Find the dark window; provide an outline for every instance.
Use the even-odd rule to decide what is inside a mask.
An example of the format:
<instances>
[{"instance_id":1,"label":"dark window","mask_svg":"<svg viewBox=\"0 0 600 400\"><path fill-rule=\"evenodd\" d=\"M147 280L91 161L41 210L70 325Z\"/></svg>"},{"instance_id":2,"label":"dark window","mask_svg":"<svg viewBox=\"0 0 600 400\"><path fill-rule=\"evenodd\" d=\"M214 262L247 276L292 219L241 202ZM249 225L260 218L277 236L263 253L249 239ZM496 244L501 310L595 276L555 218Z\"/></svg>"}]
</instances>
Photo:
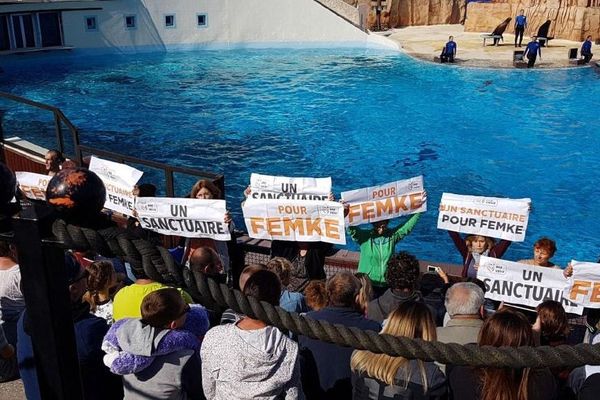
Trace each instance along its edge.
<instances>
[{"instance_id":1,"label":"dark window","mask_svg":"<svg viewBox=\"0 0 600 400\"><path fill-rule=\"evenodd\" d=\"M175 25L175 15L166 15L165 18L165 27L174 27Z\"/></svg>"},{"instance_id":2,"label":"dark window","mask_svg":"<svg viewBox=\"0 0 600 400\"><path fill-rule=\"evenodd\" d=\"M131 29L137 28L136 27L136 16L134 15L127 15L129 16L125 16L125 22L126 28Z\"/></svg>"},{"instance_id":3,"label":"dark window","mask_svg":"<svg viewBox=\"0 0 600 400\"><path fill-rule=\"evenodd\" d=\"M0 50L9 50L10 48L9 32L8 27L8 20L6 16L0 16Z\"/></svg>"},{"instance_id":4,"label":"dark window","mask_svg":"<svg viewBox=\"0 0 600 400\"><path fill-rule=\"evenodd\" d=\"M85 23L87 32L88 31L96 31L97 29L97 20L95 16L91 16L93 17L85 17Z\"/></svg>"},{"instance_id":5,"label":"dark window","mask_svg":"<svg viewBox=\"0 0 600 400\"><path fill-rule=\"evenodd\" d=\"M60 18L59 14L55 12L49 13L39 13L40 30L42 41L42 47L58 46L62 45L61 35Z\"/></svg>"},{"instance_id":6,"label":"dark window","mask_svg":"<svg viewBox=\"0 0 600 400\"><path fill-rule=\"evenodd\" d=\"M198 14L197 17L197 25L200 26L207 26L207 15L205 14Z\"/></svg>"}]
</instances>

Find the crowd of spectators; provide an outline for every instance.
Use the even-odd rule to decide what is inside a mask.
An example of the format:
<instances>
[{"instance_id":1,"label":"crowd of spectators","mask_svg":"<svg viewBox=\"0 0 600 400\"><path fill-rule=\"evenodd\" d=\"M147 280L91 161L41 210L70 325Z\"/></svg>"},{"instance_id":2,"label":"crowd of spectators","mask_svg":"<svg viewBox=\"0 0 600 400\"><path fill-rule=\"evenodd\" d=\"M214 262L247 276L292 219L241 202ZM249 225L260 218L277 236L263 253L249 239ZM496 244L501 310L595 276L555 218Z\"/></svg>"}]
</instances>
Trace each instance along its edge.
<instances>
[{"instance_id":1,"label":"crowd of spectators","mask_svg":"<svg viewBox=\"0 0 600 400\"><path fill-rule=\"evenodd\" d=\"M577 368L479 368L441 364L357 350L282 331L259 320L232 310L212 309L197 303L184 288L174 288L148 276L144 270L123 267L122 260L70 251L65 251L65 270L85 399L304 399L482 399L486 400L593 399L600 388L600 367L589 365ZM486 304L484 285L475 278L481 254L501 257L511 242L496 243L487 237L451 235L464 260L463 276L451 279L441 270L422 273L416 256L396 249L396 243L412 230L419 218L418 214L396 229L388 230L387 224L377 224L371 232L352 228L350 233L364 248L386 247L385 254L363 250L359 272L339 272L327 278L324 269L325 256L331 245L320 243L273 242L271 258L266 264L242 265L228 255L229 244L208 240L186 240L181 264L197 281L205 276L239 289L245 295L312 319L393 336L450 343L516 347L600 342L600 314L589 309L585 337L570 324L562 304L548 299L527 314L504 304ZM35 359L40 356L32 343L27 308L21 290L17 251L7 242L0 240L0 381L21 376L28 399L41 399ZM523 262L551 268L556 245L545 237L534 244L534 258ZM196 183L192 197L216 198L221 195L211 183ZM161 240L141 230L134 217L125 223L133 238ZM154 189L145 186L145 194ZM573 271L567 267L565 277ZM53 169L52 158L47 164Z\"/></svg>"}]
</instances>

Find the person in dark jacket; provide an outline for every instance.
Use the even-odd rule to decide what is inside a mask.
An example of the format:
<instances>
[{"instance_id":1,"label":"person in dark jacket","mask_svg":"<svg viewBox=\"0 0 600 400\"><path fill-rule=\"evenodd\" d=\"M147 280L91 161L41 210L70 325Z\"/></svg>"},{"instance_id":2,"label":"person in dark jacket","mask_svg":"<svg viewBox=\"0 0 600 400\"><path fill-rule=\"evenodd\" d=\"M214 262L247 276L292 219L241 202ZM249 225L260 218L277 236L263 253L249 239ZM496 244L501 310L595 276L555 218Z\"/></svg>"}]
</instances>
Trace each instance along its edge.
<instances>
[{"instance_id":1,"label":"person in dark jacket","mask_svg":"<svg viewBox=\"0 0 600 400\"><path fill-rule=\"evenodd\" d=\"M102 361L104 354L101 348L103 338L109 328L105 320L90 313L89 304L81 300L86 288L87 271L68 253L65 261L71 299L71 308L74 326L77 352L79 361L84 398L88 400L110 400L123 398L123 389L120 377L112 374ZM28 400L36 400L41 398L34 358L34 350L29 330L29 320L26 309L19 320L17 331L18 336L17 349L17 359L25 393Z\"/></svg>"},{"instance_id":2,"label":"person in dark jacket","mask_svg":"<svg viewBox=\"0 0 600 400\"><path fill-rule=\"evenodd\" d=\"M592 37L590 34L586 39L582 45L581 50L581 54L584 58L584 62L587 63L590 61L593 56L592 51L591 53L592 45Z\"/></svg>"},{"instance_id":3,"label":"person in dark jacket","mask_svg":"<svg viewBox=\"0 0 600 400\"><path fill-rule=\"evenodd\" d=\"M330 252L333 246L332 244L323 242L300 242L273 240L271 244L271 258L278 257L282 257L290 261L293 267L290 276L290 281L287 289L293 292L301 292L306 286L310 280L319 280L326 279L324 267L326 255Z\"/></svg>"},{"instance_id":4,"label":"person in dark jacket","mask_svg":"<svg viewBox=\"0 0 600 400\"><path fill-rule=\"evenodd\" d=\"M362 350L353 352L351 360L353 395L353 400L407 400L436 399L445 398L447 392L446 379L439 367L433 362L426 362L419 360L409 360L402 357L394 357L384 354L377 354ZM411 301L401 303L398 307L389 317L381 333L401 337L406 337L428 341L436 341L436 329L431 312L425 304Z\"/></svg>"},{"instance_id":5,"label":"person in dark jacket","mask_svg":"<svg viewBox=\"0 0 600 400\"><path fill-rule=\"evenodd\" d=\"M514 28L515 32L515 47L517 47L517 43L518 43L518 47L521 47L523 38L524 32L527 26L527 18L524 14L524 11L525 10L521 9L518 16L517 17L516 15Z\"/></svg>"},{"instance_id":6,"label":"person in dark jacket","mask_svg":"<svg viewBox=\"0 0 600 400\"><path fill-rule=\"evenodd\" d=\"M302 382L305 395L309 399L350 399L352 392L350 362L353 349L332 344L309 338L301 335L299 340L301 359ZM308 312L306 316L313 319L365 330L379 331L382 327L379 323L365 318L359 310L358 299L360 288L360 283L357 278L347 271L334 275L327 283L328 306L318 311Z\"/></svg>"},{"instance_id":7,"label":"person in dark jacket","mask_svg":"<svg viewBox=\"0 0 600 400\"><path fill-rule=\"evenodd\" d=\"M417 289L419 283L420 273L418 260L414 256L407 252L399 252L391 257L388 262L388 266L385 275L389 289L381 296L369 303L367 313L368 318L382 323L394 309L395 310L400 303L407 301L423 301L421 293Z\"/></svg>"},{"instance_id":8,"label":"person in dark jacket","mask_svg":"<svg viewBox=\"0 0 600 400\"><path fill-rule=\"evenodd\" d=\"M527 57L528 61L527 68L533 68L535 63L538 56L541 60L541 47L538 41L536 36L532 36L530 41L527 46L523 55L523 58Z\"/></svg>"},{"instance_id":9,"label":"person in dark jacket","mask_svg":"<svg viewBox=\"0 0 600 400\"><path fill-rule=\"evenodd\" d=\"M440 57L442 63L448 62L453 63L455 62L455 58L457 51L457 45L455 41L454 40L453 36L449 36L449 40L448 41L445 45L443 49Z\"/></svg>"},{"instance_id":10,"label":"person in dark jacket","mask_svg":"<svg viewBox=\"0 0 600 400\"><path fill-rule=\"evenodd\" d=\"M493 238L479 235L469 235L463 240L458 232L448 231L450 236L463 259L463 269L461 275L464 277L476 278L477 274L477 270L479 266L479 259L482 255L495 258L502 258L502 257L512 242L507 240L501 240L496 244Z\"/></svg>"},{"instance_id":11,"label":"person in dark jacket","mask_svg":"<svg viewBox=\"0 0 600 400\"><path fill-rule=\"evenodd\" d=\"M451 392L454 399L469 400L489 400L501 398L523 398L519 395L523 393L528 400L551 400L556 398L557 392L554 378L549 369L513 368L476 368L465 366L457 366L447 365L446 370ZM531 327L526 317L520 313L506 308L496 313L485 322L481 330L478 343L481 346L490 346L497 347L508 346L512 347L529 346L534 346L534 339Z\"/></svg>"}]
</instances>

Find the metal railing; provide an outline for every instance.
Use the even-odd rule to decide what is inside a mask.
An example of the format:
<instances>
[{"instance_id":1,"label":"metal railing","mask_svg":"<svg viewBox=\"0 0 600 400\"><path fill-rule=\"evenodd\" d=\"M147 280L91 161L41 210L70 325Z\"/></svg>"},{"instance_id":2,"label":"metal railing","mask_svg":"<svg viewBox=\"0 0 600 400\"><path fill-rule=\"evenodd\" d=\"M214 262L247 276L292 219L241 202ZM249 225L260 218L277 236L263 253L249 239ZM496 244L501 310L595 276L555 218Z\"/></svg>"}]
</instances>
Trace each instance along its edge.
<instances>
[{"instance_id":1,"label":"metal railing","mask_svg":"<svg viewBox=\"0 0 600 400\"><path fill-rule=\"evenodd\" d=\"M56 148L65 154L65 145L63 127L63 123L71 134L71 139L73 144L74 156L66 154L79 165L85 165L84 160L84 153L87 155L95 155L110 160L122 163L129 163L141 165L150 168L161 170L164 174L166 195L169 197L176 197L175 190L175 173L179 174L190 175L199 178L205 178L214 182L221 190L224 195L224 176L220 174L183 167L174 166L154 161L142 159L81 144L78 129L64 114L59 108L25 98L12 94L4 92L0 92L0 99L6 99L40 109L49 111L53 113L56 138ZM2 125L2 121L0 121L0 144L5 147L5 140ZM32 153L30 149L11 143L12 146L22 151ZM4 152L0 152L3 156Z\"/></svg>"}]
</instances>

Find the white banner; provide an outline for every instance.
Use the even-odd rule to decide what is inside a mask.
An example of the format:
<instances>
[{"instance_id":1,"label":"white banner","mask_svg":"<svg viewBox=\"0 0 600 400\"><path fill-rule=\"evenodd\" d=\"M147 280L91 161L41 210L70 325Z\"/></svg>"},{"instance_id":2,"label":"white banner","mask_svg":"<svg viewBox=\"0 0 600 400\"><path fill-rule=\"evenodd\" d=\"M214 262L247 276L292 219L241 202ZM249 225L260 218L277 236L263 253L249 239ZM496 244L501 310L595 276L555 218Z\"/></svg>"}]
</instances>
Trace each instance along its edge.
<instances>
[{"instance_id":1,"label":"white banner","mask_svg":"<svg viewBox=\"0 0 600 400\"><path fill-rule=\"evenodd\" d=\"M345 233L343 207L339 202L323 201L293 200L263 200L247 199L243 206L243 212L249 237L260 239L312 242L319 241L337 244L345 244Z\"/></svg>"},{"instance_id":2,"label":"white banner","mask_svg":"<svg viewBox=\"0 0 600 400\"><path fill-rule=\"evenodd\" d=\"M227 225L224 221L226 210L225 200L211 200L179 198L138 197L135 206L140 224L144 228L163 234L193 238L211 238L215 240L224 241L230 240L231 236Z\"/></svg>"},{"instance_id":3,"label":"white banner","mask_svg":"<svg viewBox=\"0 0 600 400\"><path fill-rule=\"evenodd\" d=\"M89 169L97 174L103 182L106 188L106 200L104 206L106 208L126 215L131 216L134 205L134 197L132 193L134 187L144 173L127 165L105 160L92 156L90 162Z\"/></svg>"},{"instance_id":4,"label":"white banner","mask_svg":"<svg viewBox=\"0 0 600 400\"><path fill-rule=\"evenodd\" d=\"M485 297L494 300L534 307L546 300L554 300L563 304L565 311L581 315L584 308L567 299L563 294L564 288L568 283L560 269L528 265L489 257L481 256L478 270L477 278L483 281L486 287Z\"/></svg>"},{"instance_id":5,"label":"white banner","mask_svg":"<svg viewBox=\"0 0 600 400\"><path fill-rule=\"evenodd\" d=\"M15 173L20 189L28 199L39 200L46 200L46 190L49 182L52 177L51 176L28 172L17 171Z\"/></svg>"},{"instance_id":6,"label":"white banner","mask_svg":"<svg viewBox=\"0 0 600 400\"><path fill-rule=\"evenodd\" d=\"M530 199L513 199L459 195L448 193L443 193L439 208L438 225L439 229L486 236L518 242L524 241L529 215Z\"/></svg>"},{"instance_id":7,"label":"white banner","mask_svg":"<svg viewBox=\"0 0 600 400\"><path fill-rule=\"evenodd\" d=\"M600 264L589 262L581 262L573 260L570 265L573 267L573 273L569 280L569 285L565 289L564 296L575 303L588 308L600 308Z\"/></svg>"},{"instance_id":8,"label":"white banner","mask_svg":"<svg viewBox=\"0 0 600 400\"><path fill-rule=\"evenodd\" d=\"M256 199L283 199L306 200L327 200L332 186L331 177L323 178L313 178L291 177L263 175L252 173L250 181L251 191L249 198Z\"/></svg>"},{"instance_id":9,"label":"white banner","mask_svg":"<svg viewBox=\"0 0 600 400\"><path fill-rule=\"evenodd\" d=\"M421 204L424 189L422 176L418 176L410 179L397 181L378 186L359 189L343 192L341 194L342 200L349 204L349 211L346 221L349 226L354 226L384 220L395 218L400 216L427 211L427 204Z\"/></svg>"}]
</instances>

